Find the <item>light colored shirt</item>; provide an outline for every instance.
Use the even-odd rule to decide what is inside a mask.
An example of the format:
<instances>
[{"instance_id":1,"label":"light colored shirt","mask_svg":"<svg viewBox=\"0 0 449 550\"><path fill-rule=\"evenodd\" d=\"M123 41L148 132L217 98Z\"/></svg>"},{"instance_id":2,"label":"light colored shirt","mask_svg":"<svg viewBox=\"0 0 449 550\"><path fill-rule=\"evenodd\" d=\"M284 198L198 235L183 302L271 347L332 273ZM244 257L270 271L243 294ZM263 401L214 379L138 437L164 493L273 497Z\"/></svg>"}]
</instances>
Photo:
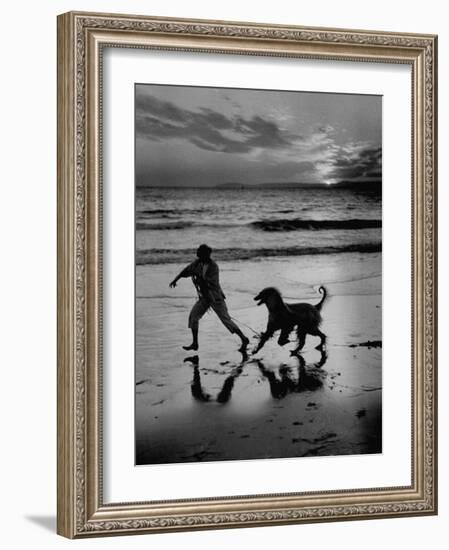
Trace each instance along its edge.
<instances>
[{"instance_id":1,"label":"light colored shirt","mask_svg":"<svg viewBox=\"0 0 449 550\"><path fill-rule=\"evenodd\" d=\"M191 277L200 297L206 298L212 302L217 302L225 299L225 295L219 283L219 266L212 260L206 263L201 261L200 259L196 259L181 272L184 277L190 276Z\"/></svg>"}]
</instances>

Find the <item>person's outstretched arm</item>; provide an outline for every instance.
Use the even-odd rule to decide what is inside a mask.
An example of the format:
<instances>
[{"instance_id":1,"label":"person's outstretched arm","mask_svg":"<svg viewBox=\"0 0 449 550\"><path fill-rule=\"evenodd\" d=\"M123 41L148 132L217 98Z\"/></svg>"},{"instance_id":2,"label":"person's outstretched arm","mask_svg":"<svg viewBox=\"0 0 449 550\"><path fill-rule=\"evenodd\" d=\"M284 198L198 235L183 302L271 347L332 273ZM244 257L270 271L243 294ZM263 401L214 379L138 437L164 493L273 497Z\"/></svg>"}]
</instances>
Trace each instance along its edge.
<instances>
[{"instance_id":1,"label":"person's outstretched arm","mask_svg":"<svg viewBox=\"0 0 449 550\"><path fill-rule=\"evenodd\" d=\"M184 268L168 285L172 288L176 287L177 281L181 278L186 278L191 276L192 274L192 269L195 263L195 261Z\"/></svg>"}]
</instances>

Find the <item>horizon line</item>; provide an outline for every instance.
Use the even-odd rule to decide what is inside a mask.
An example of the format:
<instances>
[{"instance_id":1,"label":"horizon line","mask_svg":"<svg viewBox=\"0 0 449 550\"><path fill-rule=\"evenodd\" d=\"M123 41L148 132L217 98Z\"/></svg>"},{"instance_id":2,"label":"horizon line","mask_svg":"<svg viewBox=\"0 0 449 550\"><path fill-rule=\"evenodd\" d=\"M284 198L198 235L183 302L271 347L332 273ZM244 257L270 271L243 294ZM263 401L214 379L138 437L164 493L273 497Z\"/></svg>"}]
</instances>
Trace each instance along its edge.
<instances>
[{"instance_id":1,"label":"horizon line","mask_svg":"<svg viewBox=\"0 0 449 550\"><path fill-rule=\"evenodd\" d=\"M244 188L251 188L286 187L321 187L325 188L334 187L341 187L345 185L374 185L382 184L382 179L377 180L367 181L343 181L332 183L277 183L255 184L250 184L228 183L209 185L156 185L136 184L136 187L157 188L191 188L227 189L234 190L239 187Z\"/></svg>"}]
</instances>

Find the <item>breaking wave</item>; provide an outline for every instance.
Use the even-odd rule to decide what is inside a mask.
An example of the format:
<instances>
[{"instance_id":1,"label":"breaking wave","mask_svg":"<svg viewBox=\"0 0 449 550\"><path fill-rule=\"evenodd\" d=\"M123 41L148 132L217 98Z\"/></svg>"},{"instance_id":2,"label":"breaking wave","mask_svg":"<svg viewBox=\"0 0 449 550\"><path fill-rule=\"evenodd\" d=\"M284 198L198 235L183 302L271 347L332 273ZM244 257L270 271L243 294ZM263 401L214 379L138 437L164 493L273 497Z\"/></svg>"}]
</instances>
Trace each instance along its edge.
<instances>
[{"instance_id":1,"label":"breaking wave","mask_svg":"<svg viewBox=\"0 0 449 550\"><path fill-rule=\"evenodd\" d=\"M258 259L270 257L282 257L312 255L356 252L365 253L372 253L381 252L382 248L380 241L371 243L355 244L315 247L296 247L274 248L257 248L253 249L239 248L232 248L214 249L214 260L223 261ZM150 265L174 263L189 263L195 256L195 249L153 249L136 251L136 265Z\"/></svg>"}]
</instances>

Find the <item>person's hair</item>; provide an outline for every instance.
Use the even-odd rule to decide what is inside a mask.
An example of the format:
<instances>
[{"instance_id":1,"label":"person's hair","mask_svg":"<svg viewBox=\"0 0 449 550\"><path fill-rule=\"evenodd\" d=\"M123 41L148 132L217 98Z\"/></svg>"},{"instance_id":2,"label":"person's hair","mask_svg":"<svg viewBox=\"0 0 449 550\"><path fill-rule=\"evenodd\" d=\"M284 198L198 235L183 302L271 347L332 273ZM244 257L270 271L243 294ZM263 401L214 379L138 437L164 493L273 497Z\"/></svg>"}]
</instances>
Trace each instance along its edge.
<instances>
[{"instance_id":1,"label":"person's hair","mask_svg":"<svg viewBox=\"0 0 449 550\"><path fill-rule=\"evenodd\" d=\"M200 257L205 257L209 258L210 257L213 249L206 244L202 244L198 247L197 252L197 256Z\"/></svg>"}]
</instances>

